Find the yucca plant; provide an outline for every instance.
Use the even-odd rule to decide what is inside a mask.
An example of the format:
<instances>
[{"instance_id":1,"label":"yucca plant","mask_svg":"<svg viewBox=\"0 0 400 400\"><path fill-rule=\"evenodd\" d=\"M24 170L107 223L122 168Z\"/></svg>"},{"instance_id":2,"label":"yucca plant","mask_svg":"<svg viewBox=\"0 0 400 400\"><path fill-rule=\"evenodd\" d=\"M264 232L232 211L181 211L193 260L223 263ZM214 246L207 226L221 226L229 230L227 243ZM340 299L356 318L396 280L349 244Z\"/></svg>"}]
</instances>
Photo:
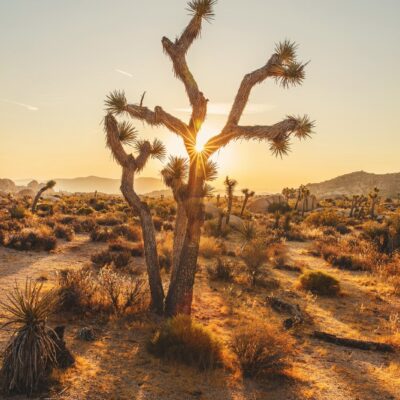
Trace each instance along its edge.
<instances>
[{"instance_id":1,"label":"yucca plant","mask_svg":"<svg viewBox=\"0 0 400 400\"><path fill-rule=\"evenodd\" d=\"M232 179L231 179L227 176L224 182L228 202L227 206L226 219L226 225L228 226L229 224L232 207L233 199L233 194L236 186L238 182L236 180Z\"/></svg>"},{"instance_id":2,"label":"yucca plant","mask_svg":"<svg viewBox=\"0 0 400 400\"><path fill-rule=\"evenodd\" d=\"M47 327L46 322L48 317L54 308L57 297L53 291L42 293L43 285L27 280L23 289L16 285L14 289L8 294L6 301L0 301L0 307L6 312L5 321L1 328L10 327L15 329L3 353L3 362L0 373L2 388L5 393L24 393L28 395L39 389L40 385L44 383L50 371L57 363L57 347L56 340L57 336L53 330Z\"/></svg>"},{"instance_id":3,"label":"yucca plant","mask_svg":"<svg viewBox=\"0 0 400 400\"><path fill-rule=\"evenodd\" d=\"M34 199L31 209L32 213L35 213L38 202L40 199L43 193L48 190L53 188L56 184L56 181L52 180L50 180L39 190Z\"/></svg>"},{"instance_id":4,"label":"yucca plant","mask_svg":"<svg viewBox=\"0 0 400 400\"><path fill-rule=\"evenodd\" d=\"M246 207L248 200L255 195L255 192L250 190L246 188L241 190L244 196L244 198L240 215L240 217L242 217Z\"/></svg>"}]
</instances>

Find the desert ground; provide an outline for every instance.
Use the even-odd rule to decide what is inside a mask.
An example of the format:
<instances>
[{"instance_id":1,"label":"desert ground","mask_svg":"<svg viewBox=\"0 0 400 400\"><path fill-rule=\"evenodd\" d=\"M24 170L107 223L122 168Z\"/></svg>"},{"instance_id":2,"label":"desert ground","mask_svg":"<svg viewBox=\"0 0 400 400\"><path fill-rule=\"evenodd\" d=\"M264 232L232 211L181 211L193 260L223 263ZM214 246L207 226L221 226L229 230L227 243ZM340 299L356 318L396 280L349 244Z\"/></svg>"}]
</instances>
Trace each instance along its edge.
<instances>
[{"instance_id":1,"label":"desert ground","mask_svg":"<svg viewBox=\"0 0 400 400\"><path fill-rule=\"evenodd\" d=\"M347 217L351 204L343 200L322 202L316 210L303 213L276 206L262 212L245 211L241 220L238 216L242 205L242 197L234 197L231 226L223 225L218 233L218 219L206 212L191 317L216 338L222 347L222 363L214 368L200 369L172 359L165 360L148 352L148 343L163 322L163 318L148 311L147 287L140 292L143 299L127 310L114 310L105 296L90 303L83 299L60 308L50 316L48 323L51 327L66 326L65 341L75 360L74 365L66 369L54 369L50 386L33 397L51 399L296 399L336 400L400 399L400 361L398 350L400 330L399 261L396 254L386 255L368 234L387 223ZM44 290L63 290L59 271L91 270L95 274L110 268L125 279L144 279L145 263L137 219L127 208L122 198L117 196L65 195L42 200L35 216L25 209L29 201L3 197L1 223L3 245L0 249L0 300L7 302L7 296L16 284L23 288L27 278L44 284ZM238 356L232 348L233 336L241 329L259 324L267 330L272 326L285 343L279 347L286 364L283 369L258 376L245 376ZM172 198L149 199L155 221L164 285L168 286L174 212ZM318 270L336 279L341 288L334 293L318 294L318 288L303 288L300 277ZM344 338L388 344L392 351L366 350L326 342L314 336L316 330ZM255 272L246 264L246 250L259 235L267 238L261 251L265 256ZM388 220L398 215L395 206L388 210L382 203L376 212ZM226 200L213 198L206 201L206 210L222 209ZM0 331L0 349L4 350L13 330L7 328ZM271 298L278 299L298 311L301 321L286 307L274 307ZM94 341L84 341L78 332L89 327L94 333ZM130 255L109 261L105 255L125 252L128 247ZM112 245L119 251L109 251ZM289 318L293 326L285 325Z\"/></svg>"}]
</instances>

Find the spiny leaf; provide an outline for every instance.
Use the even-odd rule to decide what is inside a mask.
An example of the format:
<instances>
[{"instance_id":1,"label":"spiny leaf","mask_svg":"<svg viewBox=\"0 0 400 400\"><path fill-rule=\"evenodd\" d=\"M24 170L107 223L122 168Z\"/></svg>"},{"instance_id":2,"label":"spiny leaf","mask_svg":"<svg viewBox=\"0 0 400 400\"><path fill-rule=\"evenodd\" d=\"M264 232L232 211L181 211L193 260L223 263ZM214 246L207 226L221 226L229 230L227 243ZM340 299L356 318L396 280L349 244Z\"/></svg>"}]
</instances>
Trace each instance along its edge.
<instances>
[{"instance_id":1,"label":"spiny leaf","mask_svg":"<svg viewBox=\"0 0 400 400\"><path fill-rule=\"evenodd\" d=\"M209 22L213 19L215 15L213 11L213 8L217 2L217 0L192 0L188 2L187 9L188 10L190 15L196 15L200 17Z\"/></svg>"},{"instance_id":2,"label":"spiny leaf","mask_svg":"<svg viewBox=\"0 0 400 400\"><path fill-rule=\"evenodd\" d=\"M313 133L313 129L315 126L315 122L310 120L308 116L307 115L301 116L295 116L291 115L286 117L293 122L295 122L295 127L293 130L294 133L297 138L302 139L310 138L312 133Z\"/></svg>"},{"instance_id":3,"label":"spiny leaf","mask_svg":"<svg viewBox=\"0 0 400 400\"><path fill-rule=\"evenodd\" d=\"M107 112L114 114L119 114L124 112L127 104L127 102L124 91L119 91L115 90L106 96L106 98L105 103Z\"/></svg>"},{"instance_id":4,"label":"spiny leaf","mask_svg":"<svg viewBox=\"0 0 400 400\"><path fill-rule=\"evenodd\" d=\"M273 140L272 141L270 145L270 150L275 157L283 157L283 155L287 155L290 150L290 141L288 136L282 136L284 137L279 137Z\"/></svg>"},{"instance_id":5,"label":"spiny leaf","mask_svg":"<svg viewBox=\"0 0 400 400\"><path fill-rule=\"evenodd\" d=\"M124 122L118 123L118 127L119 139L122 144L128 145L132 145L135 141L137 137L137 132L135 128L128 122L126 121L122 121Z\"/></svg>"},{"instance_id":6,"label":"spiny leaf","mask_svg":"<svg viewBox=\"0 0 400 400\"><path fill-rule=\"evenodd\" d=\"M150 153L152 157L160 160L160 161L164 159L166 155L166 149L164 145L160 140L156 138L156 139L153 140L153 142L151 146L151 151Z\"/></svg>"},{"instance_id":7,"label":"spiny leaf","mask_svg":"<svg viewBox=\"0 0 400 400\"><path fill-rule=\"evenodd\" d=\"M287 63L292 62L295 60L296 56L296 52L298 45L294 42L292 42L286 39L286 40L277 44L276 45L275 50L275 54L278 56L281 63Z\"/></svg>"}]
</instances>

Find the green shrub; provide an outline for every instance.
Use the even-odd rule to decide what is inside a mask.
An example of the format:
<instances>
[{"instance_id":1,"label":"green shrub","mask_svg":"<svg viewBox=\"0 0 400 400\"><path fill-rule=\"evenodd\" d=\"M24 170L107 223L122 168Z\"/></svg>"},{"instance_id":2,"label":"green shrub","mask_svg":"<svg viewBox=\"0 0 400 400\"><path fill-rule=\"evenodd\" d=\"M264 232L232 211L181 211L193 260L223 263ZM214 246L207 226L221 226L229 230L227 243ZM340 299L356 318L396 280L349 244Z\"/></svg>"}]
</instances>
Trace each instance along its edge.
<instances>
[{"instance_id":1,"label":"green shrub","mask_svg":"<svg viewBox=\"0 0 400 400\"><path fill-rule=\"evenodd\" d=\"M148 350L155 356L168 360L181 362L198 368L204 370L214 368L221 364L221 344L201 325L191 320L189 316L183 315L179 315L166 321L156 333L148 345Z\"/></svg>"},{"instance_id":2,"label":"green shrub","mask_svg":"<svg viewBox=\"0 0 400 400\"><path fill-rule=\"evenodd\" d=\"M54 233L57 238L64 239L68 241L72 241L74 237L74 230L70 227L64 225L58 224L54 227Z\"/></svg>"},{"instance_id":3,"label":"green shrub","mask_svg":"<svg viewBox=\"0 0 400 400\"><path fill-rule=\"evenodd\" d=\"M11 235L8 240L7 246L16 250L27 251L25 250L45 251L49 251L55 249L57 244L57 240L52 231L49 227L45 226L41 226L40 228L26 228L19 232L17 232Z\"/></svg>"},{"instance_id":4,"label":"green shrub","mask_svg":"<svg viewBox=\"0 0 400 400\"><path fill-rule=\"evenodd\" d=\"M304 273L300 278L300 285L303 289L319 295L326 296L333 296L337 295L340 291L340 286L339 281L335 278L323 272L320 271Z\"/></svg>"},{"instance_id":5,"label":"green shrub","mask_svg":"<svg viewBox=\"0 0 400 400\"><path fill-rule=\"evenodd\" d=\"M26 217L27 211L23 206L19 205L14 205L9 211L11 218L16 219L22 219Z\"/></svg>"},{"instance_id":6,"label":"green shrub","mask_svg":"<svg viewBox=\"0 0 400 400\"><path fill-rule=\"evenodd\" d=\"M279 214L284 214L290 211L291 210L290 206L286 203L272 203L267 207L267 211L270 213L274 214L277 212L281 213Z\"/></svg>"},{"instance_id":7,"label":"green shrub","mask_svg":"<svg viewBox=\"0 0 400 400\"><path fill-rule=\"evenodd\" d=\"M225 262L220 258L218 258L216 264L213 266L208 268L207 270L209 275L212 280L215 280L227 282L232 282L234 278L234 268L231 262Z\"/></svg>"}]
</instances>

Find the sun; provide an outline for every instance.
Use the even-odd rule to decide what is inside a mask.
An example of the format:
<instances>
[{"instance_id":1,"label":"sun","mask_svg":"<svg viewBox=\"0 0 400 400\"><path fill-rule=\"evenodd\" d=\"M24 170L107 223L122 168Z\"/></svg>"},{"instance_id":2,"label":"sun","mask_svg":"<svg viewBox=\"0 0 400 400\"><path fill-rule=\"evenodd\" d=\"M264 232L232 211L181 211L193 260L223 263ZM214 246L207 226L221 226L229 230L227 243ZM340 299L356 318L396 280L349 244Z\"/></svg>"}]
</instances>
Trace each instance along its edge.
<instances>
[{"instance_id":1,"label":"sun","mask_svg":"<svg viewBox=\"0 0 400 400\"><path fill-rule=\"evenodd\" d=\"M196 152L200 153L203 152L204 148L204 143L200 142L202 141L197 141L197 144L196 142L195 148Z\"/></svg>"}]
</instances>

